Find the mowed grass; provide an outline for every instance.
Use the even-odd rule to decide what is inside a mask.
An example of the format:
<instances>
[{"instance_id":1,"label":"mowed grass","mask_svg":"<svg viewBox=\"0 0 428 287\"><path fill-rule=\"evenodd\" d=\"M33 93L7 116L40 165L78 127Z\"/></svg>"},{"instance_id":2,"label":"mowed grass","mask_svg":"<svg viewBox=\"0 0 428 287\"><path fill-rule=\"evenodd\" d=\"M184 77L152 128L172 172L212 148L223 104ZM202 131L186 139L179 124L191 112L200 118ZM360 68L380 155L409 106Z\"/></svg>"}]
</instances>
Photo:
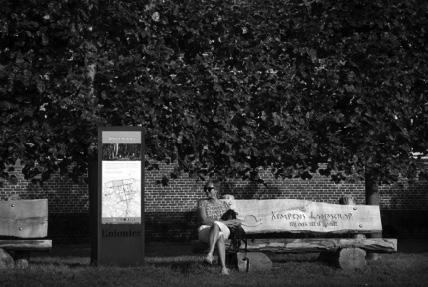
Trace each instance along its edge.
<instances>
[{"instance_id":1,"label":"mowed grass","mask_svg":"<svg viewBox=\"0 0 428 287\"><path fill-rule=\"evenodd\" d=\"M370 262L365 269L351 272L347 272L322 262L317 261L315 256L305 258L301 256L283 255L272 256L274 263L273 269L267 272L241 273L233 269L230 276L220 276L218 265L208 266L193 256L164 258L160 257L148 257L145 265L141 267L94 267L89 264L89 257L78 254L74 255L64 252L60 254L50 254L42 256L33 256L30 261L30 267L24 270L0 270L0 287L19 286L83 286L194 286L202 287L211 286L428 286L428 252L386 254L382 254L380 260Z\"/></svg>"}]
</instances>

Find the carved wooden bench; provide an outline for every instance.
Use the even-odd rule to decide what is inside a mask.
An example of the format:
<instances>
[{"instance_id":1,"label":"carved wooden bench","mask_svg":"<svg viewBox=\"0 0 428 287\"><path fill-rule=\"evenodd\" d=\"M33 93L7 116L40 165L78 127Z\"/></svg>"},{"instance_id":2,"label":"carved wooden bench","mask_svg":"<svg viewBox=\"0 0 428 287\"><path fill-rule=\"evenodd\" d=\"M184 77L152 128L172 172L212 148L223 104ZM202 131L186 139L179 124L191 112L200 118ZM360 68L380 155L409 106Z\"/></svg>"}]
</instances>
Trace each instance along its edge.
<instances>
[{"instance_id":1,"label":"carved wooden bench","mask_svg":"<svg viewBox=\"0 0 428 287\"><path fill-rule=\"evenodd\" d=\"M47 236L48 218L48 204L47 199L39 199L35 200L16 200L0 201L0 268L11 268L15 267L24 268L28 266L28 258L31 251L49 251L52 247L52 241L45 238Z\"/></svg>"},{"instance_id":2,"label":"carved wooden bench","mask_svg":"<svg viewBox=\"0 0 428 287\"><path fill-rule=\"evenodd\" d=\"M229 199L228 202L231 208L238 212L238 218L243 221L242 225L248 237L247 244L247 252L239 252L237 260L240 270L251 269L252 256L257 262L269 262L259 252L286 252L290 253L311 252L322 252L330 255L322 257L332 258L342 269L352 269L361 268L366 265L366 252L397 252L397 239L366 238L365 234L378 233L382 231L381 220L379 206L357 205L343 205L292 199L246 200ZM305 238L278 238L278 234L294 235L285 237L293 237L300 236ZM276 238L259 238L274 234ZM257 266L253 265L253 269L257 269Z\"/></svg>"}]
</instances>

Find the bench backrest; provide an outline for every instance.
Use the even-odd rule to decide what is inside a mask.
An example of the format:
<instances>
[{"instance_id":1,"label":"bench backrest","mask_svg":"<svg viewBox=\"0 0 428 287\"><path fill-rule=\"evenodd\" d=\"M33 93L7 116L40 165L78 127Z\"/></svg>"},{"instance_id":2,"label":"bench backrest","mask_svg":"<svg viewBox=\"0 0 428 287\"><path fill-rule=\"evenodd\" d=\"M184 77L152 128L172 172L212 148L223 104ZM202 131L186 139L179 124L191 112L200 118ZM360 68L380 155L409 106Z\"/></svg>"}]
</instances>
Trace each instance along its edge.
<instances>
[{"instance_id":1,"label":"bench backrest","mask_svg":"<svg viewBox=\"0 0 428 287\"><path fill-rule=\"evenodd\" d=\"M227 201L232 209L238 213L238 219L244 220L242 225L247 234L256 233L289 232L298 233L305 233L309 232L318 233L367 233L380 232L382 229L379 206L370 205L344 205L293 199L244 200L228 199Z\"/></svg>"},{"instance_id":2,"label":"bench backrest","mask_svg":"<svg viewBox=\"0 0 428 287\"><path fill-rule=\"evenodd\" d=\"M20 200L0 201L0 236L10 236L22 238L42 238L47 236L48 224L48 203L47 199L36 199L34 200Z\"/></svg>"}]
</instances>

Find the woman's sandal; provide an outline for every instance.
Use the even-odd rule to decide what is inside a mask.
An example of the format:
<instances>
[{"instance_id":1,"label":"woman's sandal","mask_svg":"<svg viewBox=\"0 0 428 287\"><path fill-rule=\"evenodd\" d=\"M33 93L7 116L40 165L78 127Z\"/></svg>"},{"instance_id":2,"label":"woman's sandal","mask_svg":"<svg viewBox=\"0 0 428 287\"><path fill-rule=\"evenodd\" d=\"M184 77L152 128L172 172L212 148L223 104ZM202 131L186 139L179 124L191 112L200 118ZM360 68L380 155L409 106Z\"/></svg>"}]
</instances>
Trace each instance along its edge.
<instances>
[{"instance_id":1,"label":"woman's sandal","mask_svg":"<svg viewBox=\"0 0 428 287\"><path fill-rule=\"evenodd\" d=\"M211 265L212 265L213 261L213 259L214 259L212 254L208 254L204 259L205 262Z\"/></svg>"}]
</instances>

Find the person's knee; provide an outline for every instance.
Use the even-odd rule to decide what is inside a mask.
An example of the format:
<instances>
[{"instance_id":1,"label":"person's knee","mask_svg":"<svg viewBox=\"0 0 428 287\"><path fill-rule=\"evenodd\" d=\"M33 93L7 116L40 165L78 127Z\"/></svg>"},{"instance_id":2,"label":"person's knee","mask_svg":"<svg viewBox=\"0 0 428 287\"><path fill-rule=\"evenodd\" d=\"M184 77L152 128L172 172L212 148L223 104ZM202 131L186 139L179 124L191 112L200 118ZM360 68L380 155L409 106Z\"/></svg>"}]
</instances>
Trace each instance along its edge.
<instances>
[{"instance_id":1,"label":"person's knee","mask_svg":"<svg viewBox=\"0 0 428 287\"><path fill-rule=\"evenodd\" d=\"M224 236L223 234L219 234L218 241L222 243L226 242L225 241Z\"/></svg>"},{"instance_id":2,"label":"person's knee","mask_svg":"<svg viewBox=\"0 0 428 287\"><path fill-rule=\"evenodd\" d=\"M214 223L211 228L211 230L215 231L219 231L220 229L218 225Z\"/></svg>"}]
</instances>

